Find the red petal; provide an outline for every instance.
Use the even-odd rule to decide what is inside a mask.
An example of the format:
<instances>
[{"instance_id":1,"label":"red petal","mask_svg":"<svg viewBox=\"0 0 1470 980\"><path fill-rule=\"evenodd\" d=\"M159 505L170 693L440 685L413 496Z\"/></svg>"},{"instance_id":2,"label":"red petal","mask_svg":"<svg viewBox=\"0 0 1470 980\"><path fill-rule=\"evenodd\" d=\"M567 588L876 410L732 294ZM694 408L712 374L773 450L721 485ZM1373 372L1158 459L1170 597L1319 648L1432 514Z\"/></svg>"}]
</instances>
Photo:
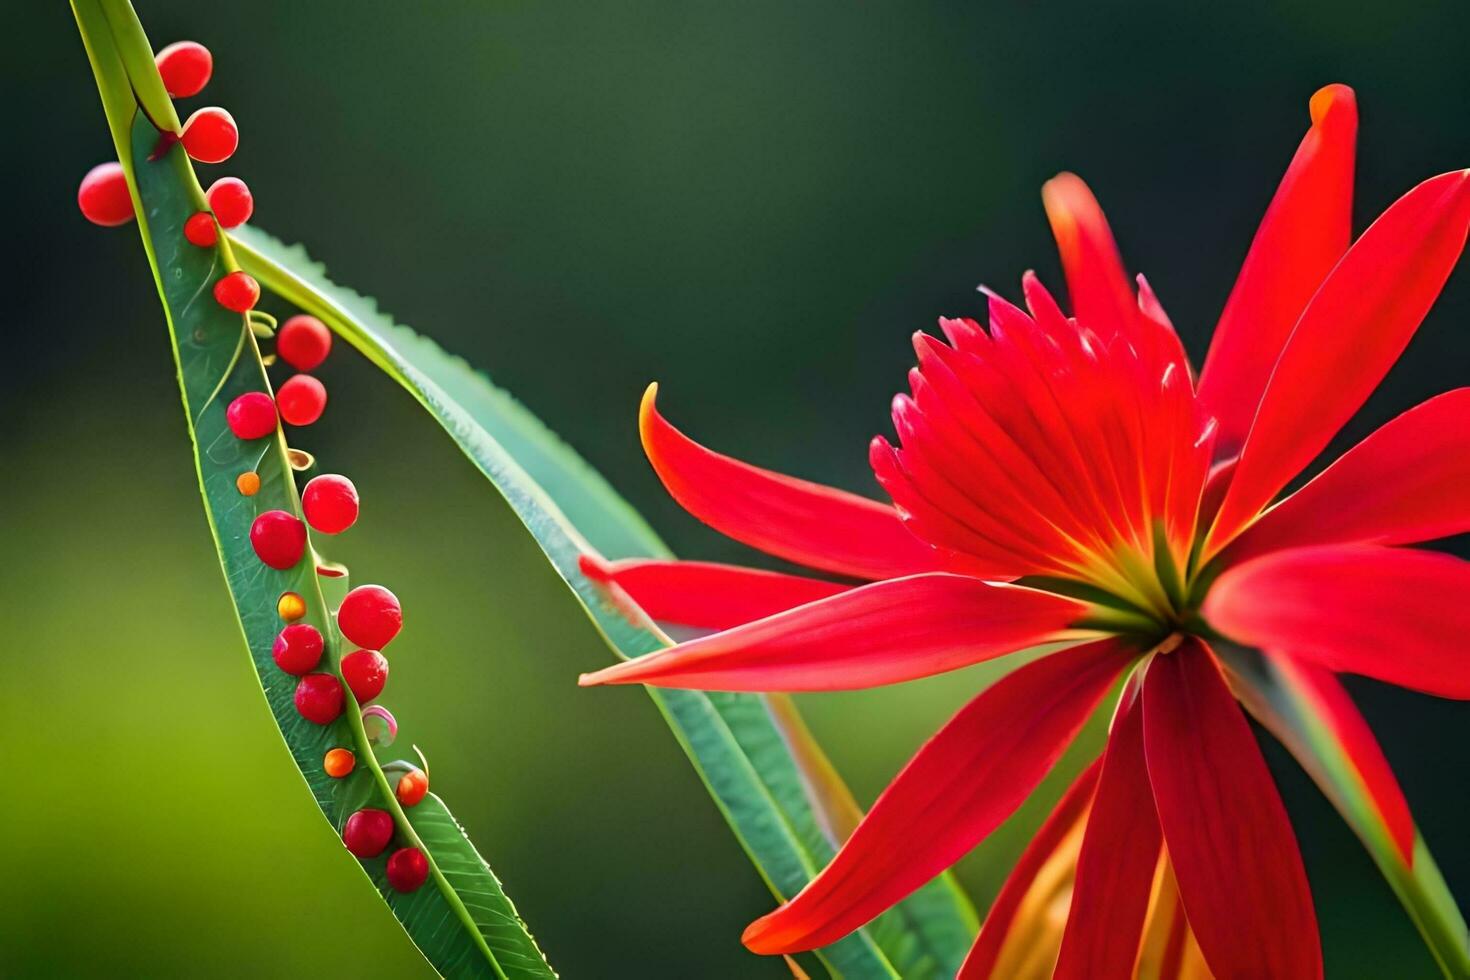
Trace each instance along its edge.
<instances>
[{"instance_id":1,"label":"red petal","mask_svg":"<svg viewBox=\"0 0 1470 980\"><path fill-rule=\"evenodd\" d=\"M877 579L937 569L944 564L937 551L906 530L893 507L843 491L764 470L708 450L679 432L658 413L655 403L657 385L649 385L640 409L640 430L646 454L670 494L693 515L728 536L779 557L838 574Z\"/></svg>"},{"instance_id":2,"label":"red petal","mask_svg":"<svg viewBox=\"0 0 1470 980\"><path fill-rule=\"evenodd\" d=\"M1463 248L1470 223L1470 171L1457 171L1426 180L1394 203L1355 243L1309 302L1274 368L1206 548L1206 559L1256 516L1277 492L1318 454L1362 404L1396 360L1434 302Z\"/></svg>"},{"instance_id":3,"label":"red petal","mask_svg":"<svg viewBox=\"0 0 1470 980\"><path fill-rule=\"evenodd\" d=\"M1118 329L1133 320L1138 306L1110 228L1096 199L1085 183L1074 173L1062 173L1043 184L1043 201L1063 265L1074 313L1083 325L1100 332Z\"/></svg>"},{"instance_id":4,"label":"red petal","mask_svg":"<svg viewBox=\"0 0 1470 980\"><path fill-rule=\"evenodd\" d=\"M1322 976L1320 945L1312 900L1299 852L1286 813L1249 726L1204 644L1191 638L1174 653L1156 656L1148 667L1143 694L1146 759L1159 819L1191 927L1215 976L1315 978Z\"/></svg>"},{"instance_id":5,"label":"red petal","mask_svg":"<svg viewBox=\"0 0 1470 980\"><path fill-rule=\"evenodd\" d=\"M991 980L992 974L1017 915L1039 872L1087 813L1101 766L1098 759L1080 774L1032 838L1010 873L986 916L976 941L959 971L956 980Z\"/></svg>"},{"instance_id":6,"label":"red petal","mask_svg":"<svg viewBox=\"0 0 1470 980\"><path fill-rule=\"evenodd\" d=\"M1202 608L1212 626L1239 643L1313 662L1332 671L1361 674L1442 697L1470 699L1470 656L1466 656L1464 636L1470 635L1470 563L1442 553L1362 545L1344 545L1286 550L1255 559L1225 571L1210 589Z\"/></svg>"},{"instance_id":7,"label":"red petal","mask_svg":"<svg viewBox=\"0 0 1470 980\"><path fill-rule=\"evenodd\" d=\"M970 702L922 748L885 791L829 865L791 901L751 924L741 939L752 951L765 954L800 951L826 945L857 929L959 859L1008 817L1047 773L1128 662L1128 649L1112 639L1050 655L1017 669Z\"/></svg>"},{"instance_id":8,"label":"red petal","mask_svg":"<svg viewBox=\"0 0 1470 980\"><path fill-rule=\"evenodd\" d=\"M1160 854L1161 841L1144 754L1142 703L1134 696L1114 721L1081 850L1068 920L1053 978L1129 979L1133 974Z\"/></svg>"},{"instance_id":9,"label":"red petal","mask_svg":"<svg viewBox=\"0 0 1470 980\"><path fill-rule=\"evenodd\" d=\"M1387 545L1413 543L1470 531L1470 388L1462 388L1431 399L1390 421L1352 449L1305 486L1265 514L1228 548L1231 563L1272 551L1311 545L1361 542Z\"/></svg>"},{"instance_id":10,"label":"red petal","mask_svg":"<svg viewBox=\"0 0 1470 980\"><path fill-rule=\"evenodd\" d=\"M1302 311L1350 244L1357 114L1354 92L1345 85L1330 85L1318 91L1309 102L1312 125L1295 154L1263 218L1215 332L1200 383L1200 398L1221 426L1219 450L1223 456L1237 453L1246 438L1272 369Z\"/></svg>"},{"instance_id":11,"label":"red petal","mask_svg":"<svg viewBox=\"0 0 1470 980\"><path fill-rule=\"evenodd\" d=\"M870 584L757 621L582 676L581 684L635 683L706 690L749 691L845 690L888 684L936 674L1065 637L1068 626L1086 612L1086 605L1051 593L943 573L932 573Z\"/></svg>"},{"instance_id":12,"label":"red petal","mask_svg":"<svg viewBox=\"0 0 1470 980\"><path fill-rule=\"evenodd\" d=\"M631 559L609 562L585 553L580 559L581 569L591 580L619 585L654 620L705 629L723 630L846 591L850 586L787 574L714 563L669 560Z\"/></svg>"},{"instance_id":13,"label":"red petal","mask_svg":"<svg viewBox=\"0 0 1470 980\"><path fill-rule=\"evenodd\" d=\"M1405 864L1412 865L1416 831L1415 824L1407 802L1388 761L1366 721L1343 686L1329 670L1298 662L1288 656L1275 659L1277 671L1312 703L1317 716L1326 720L1364 785Z\"/></svg>"}]
</instances>

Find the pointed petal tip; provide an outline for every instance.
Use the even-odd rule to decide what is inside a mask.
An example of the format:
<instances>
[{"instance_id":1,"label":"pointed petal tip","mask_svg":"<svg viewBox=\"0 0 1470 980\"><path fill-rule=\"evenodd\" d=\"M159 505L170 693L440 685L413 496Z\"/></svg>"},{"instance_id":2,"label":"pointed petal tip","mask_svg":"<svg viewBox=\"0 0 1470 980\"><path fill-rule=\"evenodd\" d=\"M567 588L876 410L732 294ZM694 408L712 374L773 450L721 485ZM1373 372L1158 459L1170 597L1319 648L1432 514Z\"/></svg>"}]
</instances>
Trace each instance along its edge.
<instances>
[{"instance_id":1,"label":"pointed petal tip","mask_svg":"<svg viewBox=\"0 0 1470 980\"><path fill-rule=\"evenodd\" d=\"M581 572L589 579L602 583L611 581L613 576L610 563L599 556L583 552L578 558L578 565Z\"/></svg>"},{"instance_id":2,"label":"pointed petal tip","mask_svg":"<svg viewBox=\"0 0 1470 980\"><path fill-rule=\"evenodd\" d=\"M646 415L655 411L655 404L659 386L658 381L653 381L648 384L641 398L640 405L640 421Z\"/></svg>"},{"instance_id":3,"label":"pointed petal tip","mask_svg":"<svg viewBox=\"0 0 1470 980\"><path fill-rule=\"evenodd\" d=\"M742 933L741 942L751 952L761 955L774 955L804 951L780 942L775 920L782 909L778 909L751 922Z\"/></svg>"},{"instance_id":4,"label":"pointed petal tip","mask_svg":"<svg viewBox=\"0 0 1470 980\"><path fill-rule=\"evenodd\" d=\"M623 678L626 669L636 662L630 661L617 664L596 671L580 673L578 680L578 687L592 687L626 683L631 683Z\"/></svg>"},{"instance_id":5,"label":"pointed petal tip","mask_svg":"<svg viewBox=\"0 0 1470 980\"><path fill-rule=\"evenodd\" d=\"M1332 110L1356 112L1356 101L1355 92L1351 87L1341 83L1331 83L1317 90L1312 96L1309 102L1309 113L1314 126L1320 126Z\"/></svg>"}]
</instances>

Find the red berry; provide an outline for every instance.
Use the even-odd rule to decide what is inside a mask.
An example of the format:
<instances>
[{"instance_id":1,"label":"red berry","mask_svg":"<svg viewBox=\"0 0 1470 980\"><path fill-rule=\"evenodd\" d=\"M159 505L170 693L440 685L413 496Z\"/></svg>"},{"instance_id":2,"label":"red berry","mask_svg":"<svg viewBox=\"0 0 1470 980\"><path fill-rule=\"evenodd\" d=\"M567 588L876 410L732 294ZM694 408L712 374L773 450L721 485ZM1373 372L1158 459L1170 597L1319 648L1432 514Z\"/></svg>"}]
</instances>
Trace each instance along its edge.
<instances>
[{"instance_id":1,"label":"red berry","mask_svg":"<svg viewBox=\"0 0 1470 980\"><path fill-rule=\"evenodd\" d=\"M293 700L298 713L308 721L321 725L330 724L341 715L344 705L344 694L340 683L335 676L323 673L313 673L300 677Z\"/></svg>"},{"instance_id":2,"label":"red berry","mask_svg":"<svg viewBox=\"0 0 1470 980\"><path fill-rule=\"evenodd\" d=\"M283 360L300 371L311 371L322 363L330 350L332 338L329 329L316 317L304 314L299 314L288 318L277 333L276 352Z\"/></svg>"},{"instance_id":3,"label":"red berry","mask_svg":"<svg viewBox=\"0 0 1470 980\"><path fill-rule=\"evenodd\" d=\"M282 570L290 568L298 563L304 554L307 538L306 528L303 522L292 514L282 510L271 510L259 515L252 524L250 531L250 540L259 559L270 567Z\"/></svg>"},{"instance_id":4,"label":"red berry","mask_svg":"<svg viewBox=\"0 0 1470 980\"><path fill-rule=\"evenodd\" d=\"M308 482L303 490L302 502L306 520L313 529L326 534L337 534L351 527L359 516L359 499L353 482L343 476L332 474L317 476Z\"/></svg>"},{"instance_id":5,"label":"red berry","mask_svg":"<svg viewBox=\"0 0 1470 980\"><path fill-rule=\"evenodd\" d=\"M228 406L226 412L226 423L237 438L249 440L261 438L274 432L276 428L276 407L271 397L267 393L255 391L238 396Z\"/></svg>"},{"instance_id":6,"label":"red berry","mask_svg":"<svg viewBox=\"0 0 1470 980\"><path fill-rule=\"evenodd\" d=\"M157 67L169 96L176 98L186 98L197 94L207 85L212 73L212 55L203 45L192 41L180 41L169 45L159 51L155 59Z\"/></svg>"},{"instance_id":7,"label":"red berry","mask_svg":"<svg viewBox=\"0 0 1470 980\"><path fill-rule=\"evenodd\" d=\"M344 636L358 646L366 649L381 650L397 635L402 625L401 606L396 596L384 587L364 584L350 591L341 603L338 612L338 625Z\"/></svg>"},{"instance_id":8,"label":"red berry","mask_svg":"<svg viewBox=\"0 0 1470 980\"><path fill-rule=\"evenodd\" d=\"M208 212L201 211L192 215L184 224L184 235L187 241L198 247L213 247L217 242L218 232L214 216Z\"/></svg>"},{"instance_id":9,"label":"red berry","mask_svg":"<svg viewBox=\"0 0 1470 980\"><path fill-rule=\"evenodd\" d=\"M404 806L409 807L416 806L427 794L429 787L428 777L422 770L414 769L402 775L397 784L395 794L400 803Z\"/></svg>"},{"instance_id":10,"label":"red berry","mask_svg":"<svg viewBox=\"0 0 1470 980\"><path fill-rule=\"evenodd\" d=\"M295 623L285 627L274 642L272 651L275 664L284 672L294 675L304 675L315 669L320 661L324 646L322 634L314 626L303 623Z\"/></svg>"},{"instance_id":11,"label":"red berry","mask_svg":"<svg viewBox=\"0 0 1470 980\"><path fill-rule=\"evenodd\" d=\"M413 892L424 884L429 874L429 865L426 857L418 848L410 847L397 850L389 857L386 867L386 876L391 887L400 892Z\"/></svg>"},{"instance_id":12,"label":"red berry","mask_svg":"<svg viewBox=\"0 0 1470 980\"><path fill-rule=\"evenodd\" d=\"M217 164L225 161L236 151L239 139L237 126L231 114L219 107L206 107L195 111L184 124L180 138L188 155L193 159L202 163Z\"/></svg>"},{"instance_id":13,"label":"red berry","mask_svg":"<svg viewBox=\"0 0 1470 980\"><path fill-rule=\"evenodd\" d=\"M83 178L79 186L77 199L80 210L87 220L99 226L110 227L122 225L134 219L134 208L122 164L115 162L106 162L93 167Z\"/></svg>"},{"instance_id":14,"label":"red berry","mask_svg":"<svg viewBox=\"0 0 1470 980\"><path fill-rule=\"evenodd\" d=\"M245 313L252 309L260 297L260 289L256 280L245 272L237 270L226 275L215 283L213 291L216 300L221 306L238 313Z\"/></svg>"},{"instance_id":15,"label":"red berry","mask_svg":"<svg viewBox=\"0 0 1470 980\"><path fill-rule=\"evenodd\" d=\"M382 853L390 843L395 830L392 816L385 809L365 808L352 813L345 823L342 834L344 843L350 853L359 858L366 859L375 857Z\"/></svg>"},{"instance_id":16,"label":"red berry","mask_svg":"<svg viewBox=\"0 0 1470 980\"><path fill-rule=\"evenodd\" d=\"M206 193L206 199L221 227L228 229L236 227L248 221L253 212L253 196L244 181L235 177L222 177L214 182Z\"/></svg>"},{"instance_id":17,"label":"red berry","mask_svg":"<svg viewBox=\"0 0 1470 980\"><path fill-rule=\"evenodd\" d=\"M343 658L340 665L342 677L353 694L359 705L366 704L380 695L388 680L389 666L387 660L376 650L363 649L355 651Z\"/></svg>"},{"instance_id":18,"label":"red berry","mask_svg":"<svg viewBox=\"0 0 1470 980\"><path fill-rule=\"evenodd\" d=\"M282 419L291 425L302 426L309 425L317 421L323 413L327 399L326 389L318 379L306 374L297 374L288 379L277 392L276 401Z\"/></svg>"}]
</instances>

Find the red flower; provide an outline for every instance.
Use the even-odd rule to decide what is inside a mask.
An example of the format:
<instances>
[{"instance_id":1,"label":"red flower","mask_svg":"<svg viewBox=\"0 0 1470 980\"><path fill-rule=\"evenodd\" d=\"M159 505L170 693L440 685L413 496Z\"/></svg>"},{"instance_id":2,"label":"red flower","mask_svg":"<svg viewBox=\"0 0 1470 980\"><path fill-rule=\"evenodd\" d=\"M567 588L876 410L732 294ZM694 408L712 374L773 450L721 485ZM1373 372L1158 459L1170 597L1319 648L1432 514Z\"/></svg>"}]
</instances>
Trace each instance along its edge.
<instances>
[{"instance_id":1,"label":"red flower","mask_svg":"<svg viewBox=\"0 0 1470 980\"><path fill-rule=\"evenodd\" d=\"M1154 933L1176 964L1194 947L1216 976L1316 977L1323 970L1313 904L1292 828L1216 649L1222 640L1256 648L1309 691L1363 780L1405 863L1412 861L1415 827L1387 762L1332 672L1358 673L1440 696L1470 699L1470 665L1461 640L1470 630L1470 565L1449 556L1394 547L1470 530L1470 388L1438 396L1387 424L1282 502L1272 500L1319 454L1390 369L1434 301L1462 250L1470 222L1470 170L1432 177L1399 199L1353 243L1349 238L1357 108L1350 88L1329 85L1311 99L1312 124L1270 205L1225 308L1199 381L1147 281L1129 283L1102 212L1080 178L1061 174L1043 192L1076 315L1069 319L1032 274L1023 278L1024 310L992 295L987 327L969 319L939 321L948 343L920 333L909 392L892 402L898 445L875 438L869 457L891 505L755 468L696 445L659 416L650 387L640 418L645 451L670 493L696 517L743 543L861 585L708 564L586 558L588 572L625 590L657 619L718 631L582 678L584 684L629 683L747 692L836 690L904 681L1057 641L1068 645L1020 667L965 706L894 779L828 867L797 896L745 930L748 948L777 954L823 946L859 927L958 859L1000 824L1032 791L1120 677L1126 676L1104 757L1081 778L1022 860L983 928L963 976L1016 976L1001 964L1041 868L1058 859L1072 887L1071 913L1053 943L1057 976L1128 976Z\"/></svg>"}]
</instances>

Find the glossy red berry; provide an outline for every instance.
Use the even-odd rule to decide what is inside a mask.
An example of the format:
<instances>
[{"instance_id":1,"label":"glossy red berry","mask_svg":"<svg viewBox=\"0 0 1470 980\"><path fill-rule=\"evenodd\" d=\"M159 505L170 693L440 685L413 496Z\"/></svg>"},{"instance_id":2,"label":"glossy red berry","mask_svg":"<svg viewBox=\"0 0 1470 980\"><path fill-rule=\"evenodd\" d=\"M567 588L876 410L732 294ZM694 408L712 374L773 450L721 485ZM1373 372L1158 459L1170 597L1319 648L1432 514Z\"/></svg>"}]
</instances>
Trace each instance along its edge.
<instances>
[{"instance_id":1,"label":"glossy red berry","mask_svg":"<svg viewBox=\"0 0 1470 980\"><path fill-rule=\"evenodd\" d=\"M294 696L295 707L300 715L307 720L316 724L325 725L335 721L342 713L345 699L341 685L335 676L323 673L311 673L300 678Z\"/></svg>"},{"instance_id":2,"label":"glossy red berry","mask_svg":"<svg viewBox=\"0 0 1470 980\"><path fill-rule=\"evenodd\" d=\"M256 280L245 272L237 270L226 275L215 283L213 290L216 301L225 308L238 313L245 313L252 309L260 297L260 289Z\"/></svg>"},{"instance_id":3,"label":"glossy red berry","mask_svg":"<svg viewBox=\"0 0 1470 980\"><path fill-rule=\"evenodd\" d=\"M306 528L303 522L292 514L282 510L271 510L259 515L252 524L250 531L251 544L261 561L273 568L284 570L292 567L300 561L305 551L307 536Z\"/></svg>"},{"instance_id":4,"label":"glossy red berry","mask_svg":"<svg viewBox=\"0 0 1470 980\"><path fill-rule=\"evenodd\" d=\"M365 649L381 650L398 634L402 625L402 611L397 597L390 591L378 585L364 585L351 590L341 603L338 612L338 625L343 635L351 642Z\"/></svg>"},{"instance_id":5,"label":"glossy red berry","mask_svg":"<svg viewBox=\"0 0 1470 980\"><path fill-rule=\"evenodd\" d=\"M253 212L253 196L244 181L236 177L222 177L214 182L206 193L206 199L221 227L228 229L236 227L248 221Z\"/></svg>"},{"instance_id":6,"label":"glossy red berry","mask_svg":"<svg viewBox=\"0 0 1470 980\"><path fill-rule=\"evenodd\" d=\"M274 432L277 424L275 403L267 393L255 391L240 395L231 402L226 410L227 425L237 438L248 440L261 438Z\"/></svg>"},{"instance_id":7,"label":"glossy red berry","mask_svg":"<svg viewBox=\"0 0 1470 980\"><path fill-rule=\"evenodd\" d=\"M288 318L277 333L276 350L279 357L299 371L311 371L323 362L330 350L332 339L329 329L316 317L304 314L299 314Z\"/></svg>"},{"instance_id":8,"label":"glossy red berry","mask_svg":"<svg viewBox=\"0 0 1470 980\"><path fill-rule=\"evenodd\" d=\"M184 227L184 237L192 244L199 247L213 247L218 241L218 231L214 217L211 213L202 211L196 213L186 220Z\"/></svg>"},{"instance_id":9,"label":"glossy red berry","mask_svg":"<svg viewBox=\"0 0 1470 980\"><path fill-rule=\"evenodd\" d=\"M429 865L426 857L418 848L410 847L397 850L389 857L386 867L386 876L391 887L400 892L413 892L424 884L429 875Z\"/></svg>"},{"instance_id":10,"label":"glossy red berry","mask_svg":"<svg viewBox=\"0 0 1470 980\"><path fill-rule=\"evenodd\" d=\"M184 124L180 138L188 155L193 159L202 163L214 164L224 162L236 151L239 139L237 126L231 114L219 107L205 107L194 112Z\"/></svg>"},{"instance_id":11,"label":"glossy red berry","mask_svg":"<svg viewBox=\"0 0 1470 980\"><path fill-rule=\"evenodd\" d=\"M406 807L413 807L423 800L429 790L429 782L427 774L417 768L406 773L399 779L395 791L395 795L401 804Z\"/></svg>"},{"instance_id":12,"label":"glossy red berry","mask_svg":"<svg viewBox=\"0 0 1470 980\"><path fill-rule=\"evenodd\" d=\"M302 494L302 503L307 522L313 529L326 534L337 534L351 527L357 520L359 513L359 499L354 485L350 479L340 475L328 474L315 477L306 484Z\"/></svg>"},{"instance_id":13,"label":"glossy red berry","mask_svg":"<svg viewBox=\"0 0 1470 980\"><path fill-rule=\"evenodd\" d=\"M344 825L342 834L344 843L350 853L359 858L366 859L376 857L386 849L391 841L395 830L392 816L385 810L373 808L364 808L350 815Z\"/></svg>"},{"instance_id":14,"label":"glossy red berry","mask_svg":"<svg viewBox=\"0 0 1470 980\"><path fill-rule=\"evenodd\" d=\"M156 56L156 64L169 96L176 98L184 98L196 95L206 86L212 75L212 55L203 45L192 41L179 41L164 47Z\"/></svg>"},{"instance_id":15,"label":"glossy red berry","mask_svg":"<svg viewBox=\"0 0 1470 980\"><path fill-rule=\"evenodd\" d=\"M306 374L297 374L288 379L277 392L276 402L282 419L291 425L302 426L309 425L317 421L323 413L327 400L327 391L318 379Z\"/></svg>"},{"instance_id":16,"label":"glossy red berry","mask_svg":"<svg viewBox=\"0 0 1470 980\"><path fill-rule=\"evenodd\" d=\"M341 660L341 675L360 706L366 704L380 695L388 680L389 664L379 651L364 649L349 654Z\"/></svg>"},{"instance_id":17,"label":"glossy red berry","mask_svg":"<svg viewBox=\"0 0 1470 980\"><path fill-rule=\"evenodd\" d=\"M134 208L122 164L115 162L106 162L93 167L83 178L79 186L77 198L80 210L86 219L94 224L105 227L115 227L126 223L134 219Z\"/></svg>"},{"instance_id":18,"label":"glossy red berry","mask_svg":"<svg viewBox=\"0 0 1470 980\"><path fill-rule=\"evenodd\" d=\"M275 664L284 672L294 675L304 675L315 669L321 660L324 647L323 635L311 624L295 623L285 627L274 642L272 651Z\"/></svg>"}]
</instances>

